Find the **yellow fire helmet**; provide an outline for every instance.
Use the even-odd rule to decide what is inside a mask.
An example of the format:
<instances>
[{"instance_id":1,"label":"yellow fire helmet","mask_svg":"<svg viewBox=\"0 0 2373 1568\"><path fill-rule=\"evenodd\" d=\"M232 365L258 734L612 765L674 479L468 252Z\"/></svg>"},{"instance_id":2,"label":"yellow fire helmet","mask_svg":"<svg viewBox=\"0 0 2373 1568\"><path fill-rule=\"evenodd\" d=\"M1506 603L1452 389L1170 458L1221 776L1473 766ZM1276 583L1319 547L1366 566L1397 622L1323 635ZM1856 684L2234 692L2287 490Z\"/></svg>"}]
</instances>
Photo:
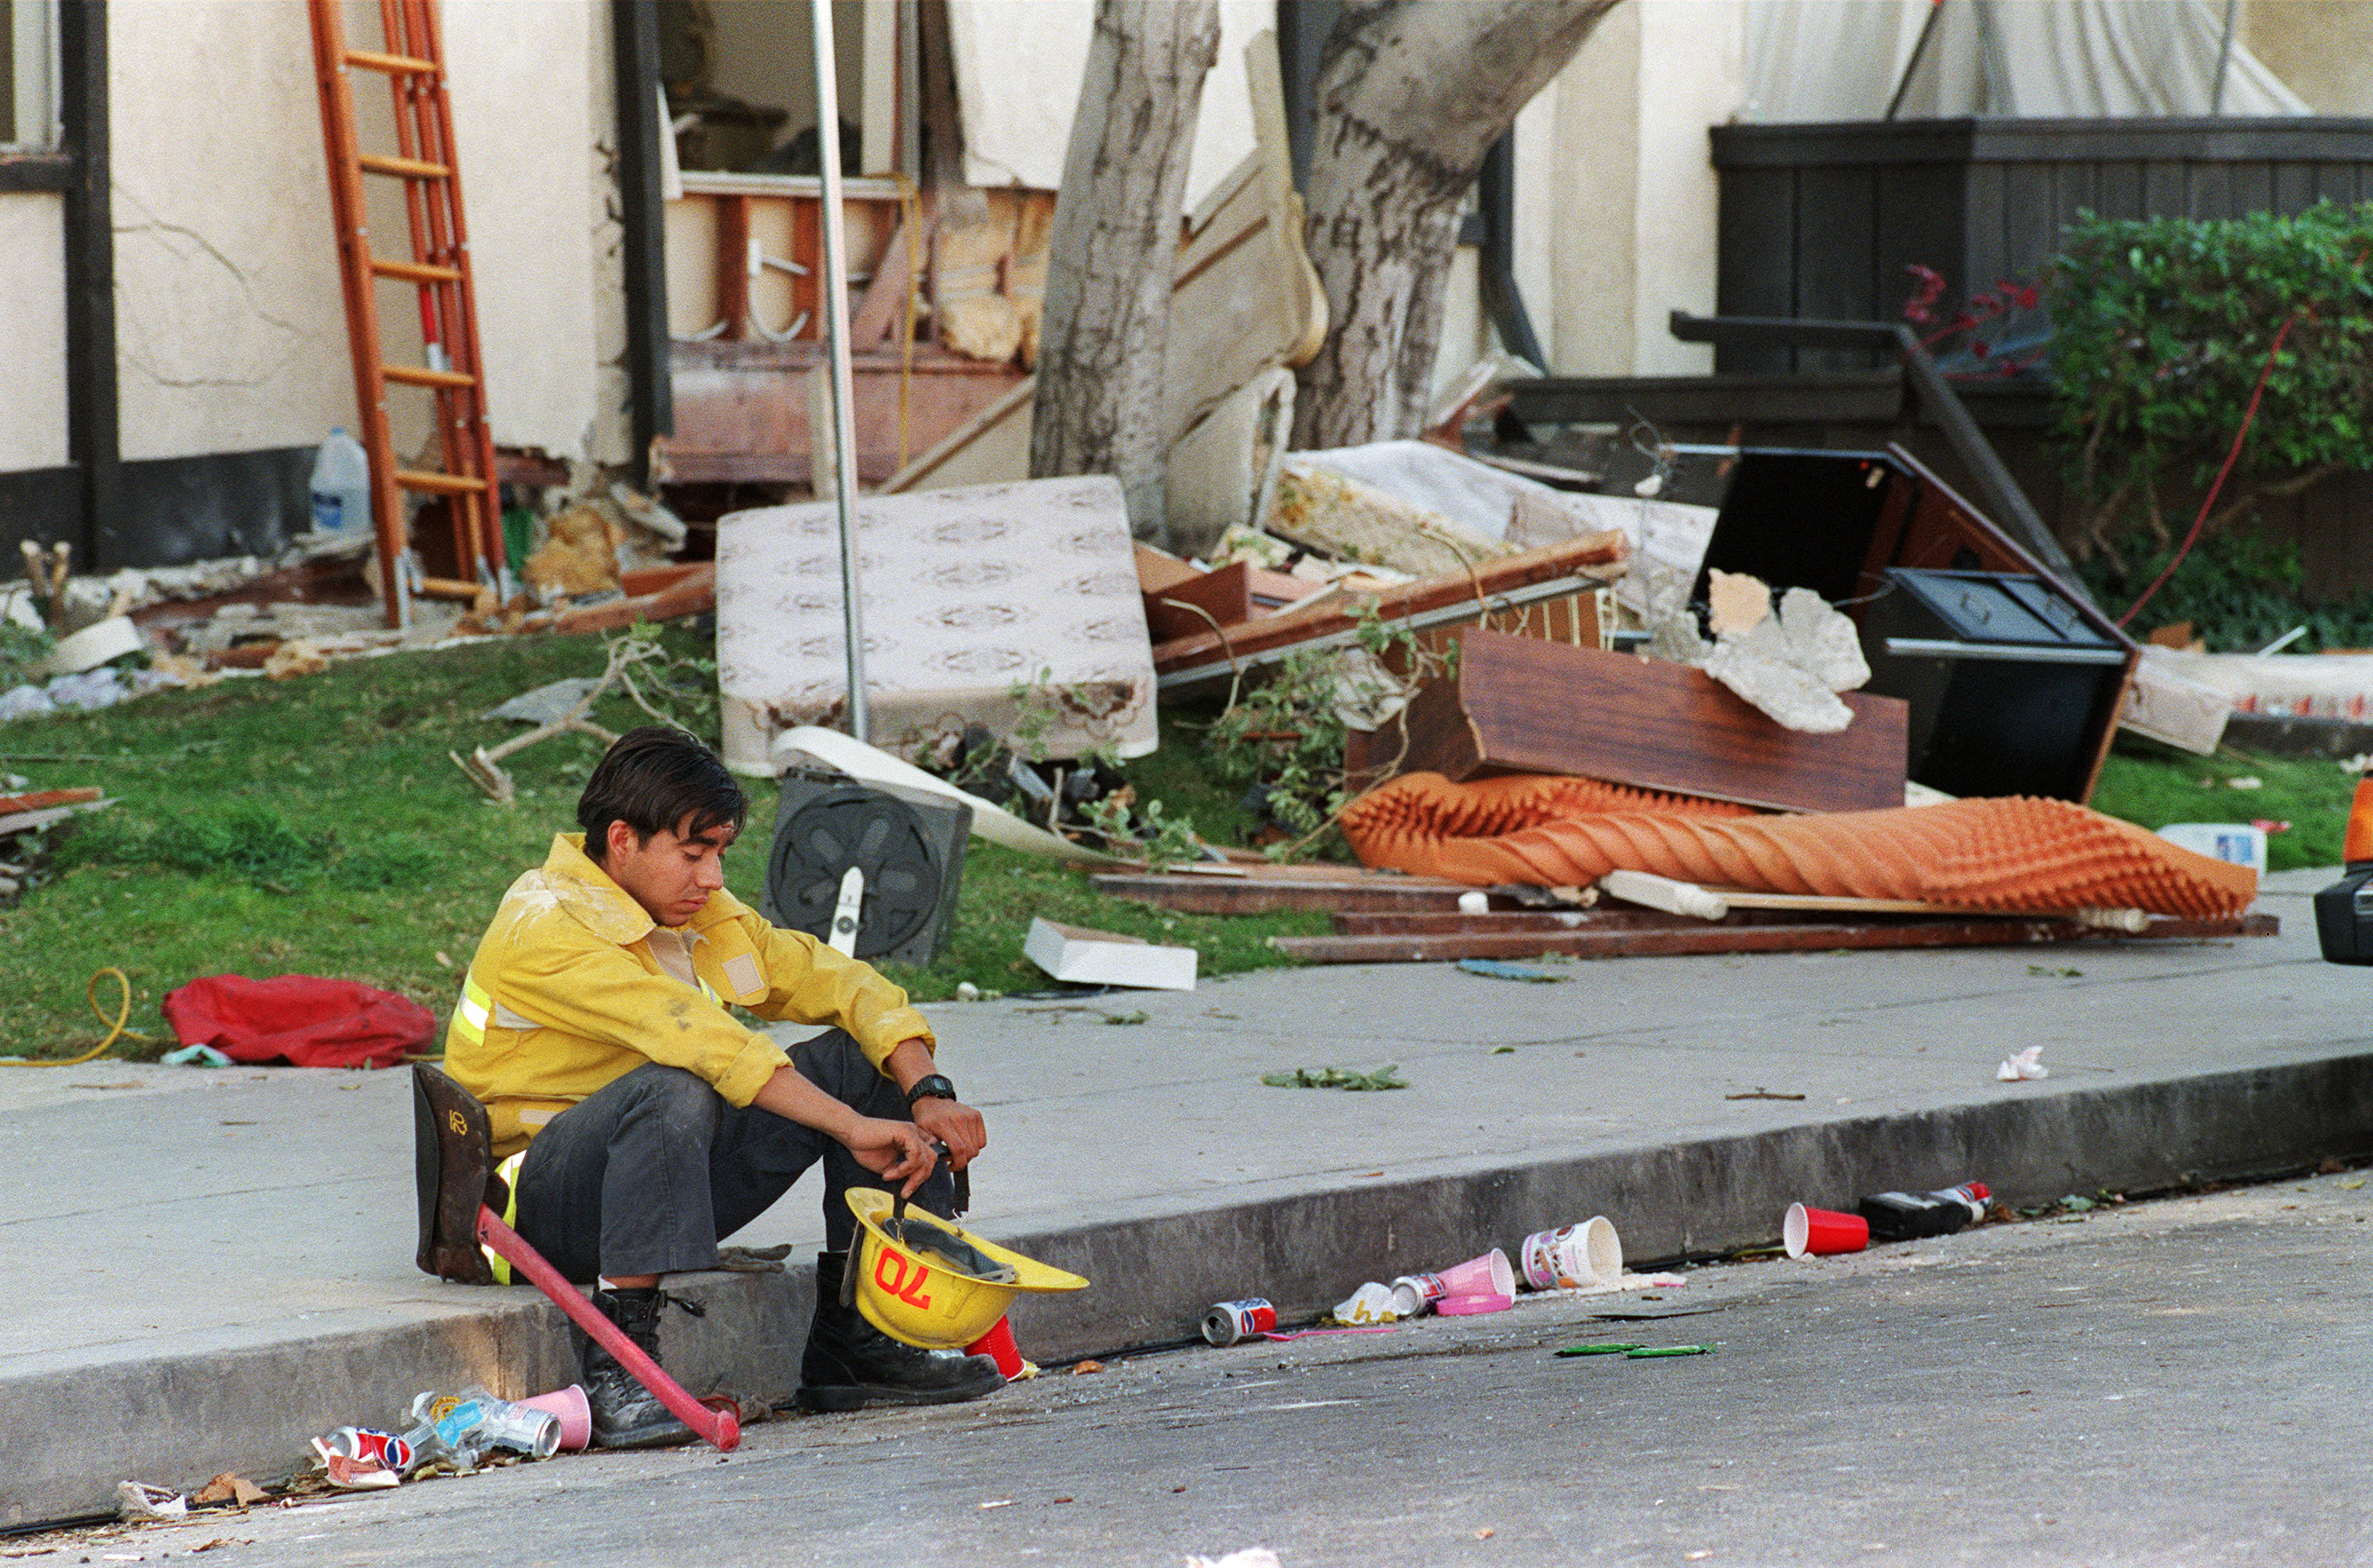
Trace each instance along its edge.
<instances>
[{"instance_id":1,"label":"yellow fire helmet","mask_svg":"<svg viewBox=\"0 0 2373 1568\"><path fill-rule=\"evenodd\" d=\"M976 1235L958 1225L910 1207L902 1218L894 1213L894 1196L883 1190L859 1188L848 1189L846 1199L861 1228L843 1283L862 1316L892 1339L924 1349L962 1349L979 1340L1004 1316L1015 1293L1076 1291L1089 1286L1087 1279L1034 1260Z\"/></svg>"}]
</instances>

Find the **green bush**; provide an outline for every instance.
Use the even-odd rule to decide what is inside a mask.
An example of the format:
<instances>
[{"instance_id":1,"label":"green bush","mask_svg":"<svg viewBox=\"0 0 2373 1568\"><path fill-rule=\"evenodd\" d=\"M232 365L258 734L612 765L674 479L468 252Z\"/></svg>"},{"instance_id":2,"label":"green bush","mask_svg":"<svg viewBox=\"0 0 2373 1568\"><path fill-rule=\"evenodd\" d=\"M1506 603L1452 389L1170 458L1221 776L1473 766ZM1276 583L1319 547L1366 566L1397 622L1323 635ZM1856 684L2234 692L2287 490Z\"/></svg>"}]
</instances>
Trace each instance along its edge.
<instances>
[{"instance_id":1,"label":"green bush","mask_svg":"<svg viewBox=\"0 0 2373 1568\"><path fill-rule=\"evenodd\" d=\"M2167 518L2162 486L2204 492L2233 441L2278 333L2290 323L2268 371L2262 399L2210 532L2241 516L2258 498L2297 492L2336 472L2373 468L2373 204L2348 209L2327 203L2293 216L2261 215L2228 220L2108 220L2085 212L2069 228L2049 287L2055 404L2093 546L2110 556L2121 577L2139 577L2122 557L2118 534L2145 525L2163 547L2189 527L2189 517Z\"/></svg>"},{"instance_id":2,"label":"green bush","mask_svg":"<svg viewBox=\"0 0 2373 1568\"><path fill-rule=\"evenodd\" d=\"M2270 645L2302 625L2307 635L2286 646L2286 652L2309 653L2339 649L2373 649L2373 592L2308 604L2299 594L2304 571L2297 546L2288 542L2240 529L2204 538L2151 601L2133 629L2139 633L2152 627L2188 621L2214 652L2249 652ZM2156 579L2172 556L2171 546L2132 556L2122 575L2102 556L2080 564L2080 573L2101 603L2116 611Z\"/></svg>"}]
</instances>

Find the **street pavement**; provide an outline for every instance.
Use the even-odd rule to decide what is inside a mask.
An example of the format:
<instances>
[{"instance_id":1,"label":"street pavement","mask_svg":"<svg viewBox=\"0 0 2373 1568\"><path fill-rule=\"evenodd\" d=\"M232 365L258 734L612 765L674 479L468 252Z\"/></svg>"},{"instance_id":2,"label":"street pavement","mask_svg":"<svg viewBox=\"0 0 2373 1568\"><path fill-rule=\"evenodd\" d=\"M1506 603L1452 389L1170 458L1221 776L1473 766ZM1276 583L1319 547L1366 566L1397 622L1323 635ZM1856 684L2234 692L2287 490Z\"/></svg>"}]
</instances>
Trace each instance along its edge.
<instances>
[{"instance_id":1,"label":"street pavement","mask_svg":"<svg viewBox=\"0 0 2373 1568\"><path fill-rule=\"evenodd\" d=\"M1168 1565L1261 1547L1286 1568L1386 1563L2204 1565L2373 1562L2363 1413L2373 1379L2365 1278L2373 1190L2346 1172L1981 1229L1849 1257L1693 1268L1682 1286L1635 1297L1538 1297L1495 1317L1420 1320L1386 1332L1146 1354L1085 1375L1052 1372L972 1406L791 1419L751 1428L742 1451L586 1456L410 1485L395 1492L23 1541L64 1562L162 1561L204 1547L221 1568L380 1564L647 1562ZM1557 1358L1561 1345L1612 1341L1713 1347L1687 1359Z\"/></svg>"},{"instance_id":2,"label":"street pavement","mask_svg":"<svg viewBox=\"0 0 2373 1568\"><path fill-rule=\"evenodd\" d=\"M2109 1186L2141 1192L2373 1156L2373 1058L2363 972L2320 963L2306 897L2329 872L2272 878L2261 907L2282 917L2282 937L2225 942L1651 959L1554 965L1564 984L1517 985L1428 965L1273 972L1208 983L1192 994L1135 993L933 1006L946 1068L989 1119L992 1147L976 1169L974 1228L1091 1277L1094 1289L1016 1310L1023 1351L1046 1361L1180 1340L1212 1300L1262 1293L1304 1322L1364 1280L1443 1266L1596 1212L1614 1220L1634 1261L1716 1255L1774 1238L1788 1200L1847 1203L1860 1191L1984 1179L2016 1204ZM450 1287L415 1273L407 1075L98 1063L63 1070L0 1070L0 1527L106 1510L121 1479L192 1487L221 1469L285 1475L311 1434L348 1422L390 1422L418 1388L478 1383L516 1397L569 1380L560 1316L532 1291ZM822 1232L812 1177L737 1241L795 1246L787 1275L689 1277L710 1315L667 1354L693 1386L772 1399L789 1393L812 1288L802 1260ZM1410 1088L1362 1094L1264 1087L1259 1075L1284 1068L1397 1063ZM1998 1083L1998 1061L2040 1044L2050 1080ZM1334 1484L1297 1465L1277 1485Z\"/></svg>"}]
</instances>

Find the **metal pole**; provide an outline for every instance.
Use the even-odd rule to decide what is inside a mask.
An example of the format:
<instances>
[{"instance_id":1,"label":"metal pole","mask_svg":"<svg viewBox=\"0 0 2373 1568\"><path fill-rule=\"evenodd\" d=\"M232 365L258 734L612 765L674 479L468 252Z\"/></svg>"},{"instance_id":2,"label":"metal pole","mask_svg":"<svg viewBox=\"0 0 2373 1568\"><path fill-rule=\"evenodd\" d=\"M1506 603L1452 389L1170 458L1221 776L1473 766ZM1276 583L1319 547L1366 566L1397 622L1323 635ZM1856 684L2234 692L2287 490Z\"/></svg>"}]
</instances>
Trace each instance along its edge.
<instances>
[{"instance_id":1,"label":"metal pole","mask_svg":"<svg viewBox=\"0 0 2373 1568\"><path fill-rule=\"evenodd\" d=\"M2237 20L2238 0L2227 0L2224 13L2222 33L2209 112L2212 117L2221 116L2221 107L2227 83Z\"/></svg>"},{"instance_id":2,"label":"metal pole","mask_svg":"<svg viewBox=\"0 0 2373 1568\"><path fill-rule=\"evenodd\" d=\"M848 335L848 270L841 186L839 123L831 0L811 0L822 187L822 264L819 285L828 338L834 431L832 445L840 542L850 732L860 742L871 741L863 661L857 531L854 513L857 460Z\"/></svg>"}]
</instances>

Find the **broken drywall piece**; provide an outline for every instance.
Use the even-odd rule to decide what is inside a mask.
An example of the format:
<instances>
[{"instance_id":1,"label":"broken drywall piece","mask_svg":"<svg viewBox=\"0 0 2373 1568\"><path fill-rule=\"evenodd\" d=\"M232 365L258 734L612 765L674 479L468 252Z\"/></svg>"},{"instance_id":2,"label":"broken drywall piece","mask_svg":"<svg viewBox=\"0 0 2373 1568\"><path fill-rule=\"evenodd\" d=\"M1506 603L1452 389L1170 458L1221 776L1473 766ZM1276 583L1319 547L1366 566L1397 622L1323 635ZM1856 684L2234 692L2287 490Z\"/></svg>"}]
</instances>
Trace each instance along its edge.
<instances>
[{"instance_id":1,"label":"broken drywall piece","mask_svg":"<svg viewBox=\"0 0 2373 1568\"><path fill-rule=\"evenodd\" d=\"M1871 676L1853 623L1807 589L1791 588L1782 598L1778 614L1765 614L1770 590L1757 578L1717 571L1711 576L1717 640L1701 666L1711 676L1783 727L1805 733L1837 733L1853 722L1853 713L1835 695L1864 685Z\"/></svg>"},{"instance_id":2,"label":"broken drywall piece","mask_svg":"<svg viewBox=\"0 0 2373 1568\"><path fill-rule=\"evenodd\" d=\"M1024 955L1051 976L1064 982L1193 991L1198 955L1194 948L1155 945L1135 937L1060 924L1034 917L1024 944Z\"/></svg>"}]
</instances>

